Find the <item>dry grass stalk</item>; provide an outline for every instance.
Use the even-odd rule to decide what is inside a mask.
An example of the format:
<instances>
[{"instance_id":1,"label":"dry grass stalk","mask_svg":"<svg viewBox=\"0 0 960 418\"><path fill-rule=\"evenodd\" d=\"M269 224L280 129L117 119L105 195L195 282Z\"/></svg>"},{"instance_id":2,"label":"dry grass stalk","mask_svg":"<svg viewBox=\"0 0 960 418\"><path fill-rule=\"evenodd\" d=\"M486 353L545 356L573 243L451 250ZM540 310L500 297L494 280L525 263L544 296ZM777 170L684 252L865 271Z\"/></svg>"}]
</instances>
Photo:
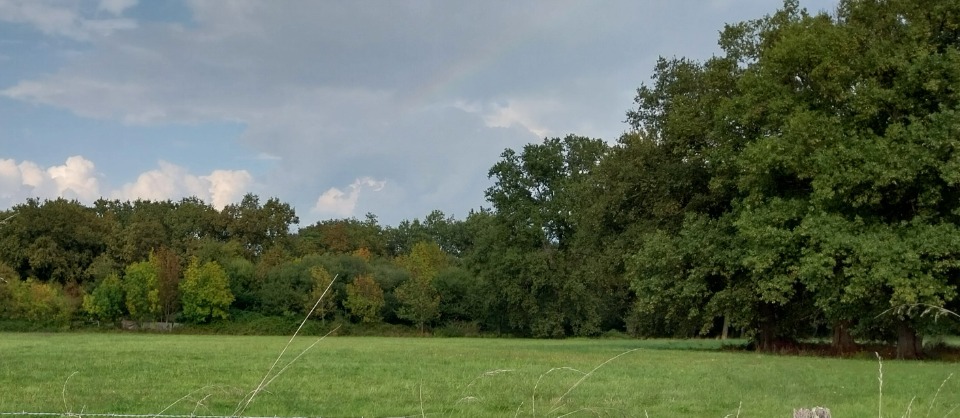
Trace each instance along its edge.
<instances>
[{"instance_id":1,"label":"dry grass stalk","mask_svg":"<svg viewBox=\"0 0 960 418\"><path fill-rule=\"evenodd\" d=\"M598 365L583 376L576 382L562 395L555 401L553 402L556 406L547 414L552 414L562 406L563 399L596 371L611 362L625 355L638 350L639 349L631 349L610 358Z\"/></svg>"},{"instance_id":2,"label":"dry grass stalk","mask_svg":"<svg viewBox=\"0 0 960 418\"><path fill-rule=\"evenodd\" d=\"M874 352L878 361L878 378L879 384L878 407L878 418L883 418L882 411L882 394L883 382L882 359L878 352Z\"/></svg>"},{"instance_id":3,"label":"dry grass stalk","mask_svg":"<svg viewBox=\"0 0 960 418\"><path fill-rule=\"evenodd\" d=\"M931 401L926 414L925 417L929 417L930 413L931 413L933 408L940 393L944 386L952 377L954 373L951 373L948 377L944 379L939 387Z\"/></svg>"},{"instance_id":4,"label":"dry grass stalk","mask_svg":"<svg viewBox=\"0 0 960 418\"><path fill-rule=\"evenodd\" d=\"M586 374L581 371L574 368L568 367L555 367L540 375L533 389L533 392L531 396L532 405L531 410L531 415L534 416L536 415L536 393L539 386L543 378L548 375L556 371L564 370L571 371L584 375Z\"/></svg>"},{"instance_id":5,"label":"dry grass stalk","mask_svg":"<svg viewBox=\"0 0 960 418\"><path fill-rule=\"evenodd\" d=\"M902 416L900 417L903 418L908 418L912 416L912 406L917 396L913 396L907 406L906 410Z\"/></svg>"},{"instance_id":6,"label":"dry grass stalk","mask_svg":"<svg viewBox=\"0 0 960 418\"><path fill-rule=\"evenodd\" d=\"M267 386L303 355L322 340L337 330L339 326L319 338L283 367L276 374L271 377L271 374L287 350L322 300L336 281L338 274L330 282L309 312L307 314L295 332L291 337L271 366L265 374L258 386L239 402L236 410L234 411L233 416L240 417L258 394L264 390Z\"/></svg>"},{"instance_id":7,"label":"dry grass stalk","mask_svg":"<svg viewBox=\"0 0 960 418\"><path fill-rule=\"evenodd\" d=\"M66 400L66 388L69 381L72 377L78 373L78 371L75 371L67 377L64 382L63 385L61 394L65 413L69 414L73 411L68 406Z\"/></svg>"},{"instance_id":8,"label":"dry grass stalk","mask_svg":"<svg viewBox=\"0 0 960 418\"><path fill-rule=\"evenodd\" d=\"M480 398L466 395L467 390L471 387L478 381L483 378L490 377L505 373L511 373L516 370L510 369L496 369L494 370L490 370L482 373L465 386L461 392L461 397L456 401L456 405L464 401L475 401Z\"/></svg>"},{"instance_id":9,"label":"dry grass stalk","mask_svg":"<svg viewBox=\"0 0 960 418\"><path fill-rule=\"evenodd\" d=\"M740 401L738 405L738 408L736 414L736 418L739 418L742 408L742 401ZM729 414L724 417L725 418L729 418L733 415L731 414Z\"/></svg>"}]
</instances>

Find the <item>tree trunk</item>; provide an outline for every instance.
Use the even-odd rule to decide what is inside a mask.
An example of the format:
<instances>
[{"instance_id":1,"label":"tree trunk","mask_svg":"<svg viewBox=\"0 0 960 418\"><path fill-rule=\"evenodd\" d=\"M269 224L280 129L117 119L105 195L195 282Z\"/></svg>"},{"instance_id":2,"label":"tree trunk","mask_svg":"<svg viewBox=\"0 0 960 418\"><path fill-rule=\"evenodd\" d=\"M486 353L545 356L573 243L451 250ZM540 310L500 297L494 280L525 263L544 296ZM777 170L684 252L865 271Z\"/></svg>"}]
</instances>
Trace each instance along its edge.
<instances>
[{"instance_id":1,"label":"tree trunk","mask_svg":"<svg viewBox=\"0 0 960 418\"><path fill-rule=\"evenodd\" d=\"M725 340L728 338L729 324L729 316L725 315L724 316L722 329L721 340Z\"/></svg>"},{"instance_id":2,"label":"tree trunk","mask_svg":"<svg viewBox=\"0 0 960 418\"><path fill-rule=\"evenodd\" d=\"M922 337L917 334L916 330L912 325L905 321L901 321L898 327L897 354L897 359L918 359L922 351Z\"/></svg>"},{"instance_id":3,"label":"tree trunk","mask_svg":"<svg viewBox=\"0 0 960 418\"><path fill-rule=\"evenodd\" d=\"M834 349L836 353L841 355L856 352L856 344L850 332L851 321L846 320L835 321L833 328L832 348Z\"/></svg>"},{"instance_id":4,"label":"tree trunk","mask_svg":"<svg viewBox=\"0 0 960 418\"><path fill-rule=\"evenodd\" d=\"M756 350L766 352L774 351L776 343L776 321L773 309L768 305L765 304L760 307L760 318L758 334L754 338L755 340Z\"/></svg>"}]
</instances>

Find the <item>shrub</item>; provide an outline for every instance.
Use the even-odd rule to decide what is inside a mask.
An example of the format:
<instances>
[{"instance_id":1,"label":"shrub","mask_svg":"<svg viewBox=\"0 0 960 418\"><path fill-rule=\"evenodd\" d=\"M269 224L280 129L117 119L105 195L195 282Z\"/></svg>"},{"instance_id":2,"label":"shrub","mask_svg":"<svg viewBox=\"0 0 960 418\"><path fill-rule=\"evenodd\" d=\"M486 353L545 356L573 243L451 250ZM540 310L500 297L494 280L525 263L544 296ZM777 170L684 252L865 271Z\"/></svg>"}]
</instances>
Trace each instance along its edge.
<instances>
[{"instance_id":1,"label":"shrub","mask_svg":"<svg viewBox=\"0 0 960 418\"><path fill-rule=\"evenodd\" d=\"M74 312L74 308L59 285L52 283L43 283L31 278L24 281L17 280L4 282L3 289L0 293L0 298L4 298L4 313L6 318L11 319L31 321L40 324L49 324L64 325L68 324Z\"/></svg>"}]
</instances>

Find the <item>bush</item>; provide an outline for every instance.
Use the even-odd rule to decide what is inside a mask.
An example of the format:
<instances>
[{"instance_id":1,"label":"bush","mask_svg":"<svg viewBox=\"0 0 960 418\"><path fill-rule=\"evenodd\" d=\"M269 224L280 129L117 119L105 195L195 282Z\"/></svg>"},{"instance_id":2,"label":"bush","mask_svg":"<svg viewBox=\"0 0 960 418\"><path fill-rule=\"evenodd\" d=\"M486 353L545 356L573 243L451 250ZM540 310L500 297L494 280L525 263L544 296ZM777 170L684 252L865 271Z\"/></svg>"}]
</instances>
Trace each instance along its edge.
<instances>
[{"instance_id":1,"label":"bush","mask_svg":"<svg viewBox=\"0 0 960 418\"><path fill-rule=\"evenodd\" d=\"M74 306L58 284L50 283L43 283L31 278L26 281L12 280L2 283L0 291L0 302L3 302L3 314L6 319L30 321L42 326L50 325L61 326L68 326L75 310Z\"/></svg>"}]
</instances>

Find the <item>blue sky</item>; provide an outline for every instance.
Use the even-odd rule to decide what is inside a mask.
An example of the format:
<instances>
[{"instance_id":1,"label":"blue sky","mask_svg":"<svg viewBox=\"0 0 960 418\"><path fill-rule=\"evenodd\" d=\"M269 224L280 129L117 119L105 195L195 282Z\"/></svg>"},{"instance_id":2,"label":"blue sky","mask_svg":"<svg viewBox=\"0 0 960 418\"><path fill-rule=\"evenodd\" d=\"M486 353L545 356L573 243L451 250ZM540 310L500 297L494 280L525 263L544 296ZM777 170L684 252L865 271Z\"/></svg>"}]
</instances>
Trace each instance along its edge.
<instances>
[{"instance_id":1,"label":"blue sky","mask_svg":"<svg viewBox=\"0 0 960 418\"><path fill-rule=\"evenodd\" d=\"M194 195L220 208L250 192L293 204L304 226L323 219L377 214L386 225L423 216L436 208L459 218L484 204L483 190L491 184L486 173L504 149L572 133L614 141L626 128L623 121L637 87L649 79L657 56L704 59L717 52L716 41L723 24L756 18L775 11L781 2L749 0L604 1L531 0L475 2L436 0L385 1L109 0L0 0L0 208L7 208L31 197L52 198L62 196L90 203L100 197L122 199L174 199ZM801 1L810 11L834 10L836 0Z\"/></svg>"}]
</instances>

